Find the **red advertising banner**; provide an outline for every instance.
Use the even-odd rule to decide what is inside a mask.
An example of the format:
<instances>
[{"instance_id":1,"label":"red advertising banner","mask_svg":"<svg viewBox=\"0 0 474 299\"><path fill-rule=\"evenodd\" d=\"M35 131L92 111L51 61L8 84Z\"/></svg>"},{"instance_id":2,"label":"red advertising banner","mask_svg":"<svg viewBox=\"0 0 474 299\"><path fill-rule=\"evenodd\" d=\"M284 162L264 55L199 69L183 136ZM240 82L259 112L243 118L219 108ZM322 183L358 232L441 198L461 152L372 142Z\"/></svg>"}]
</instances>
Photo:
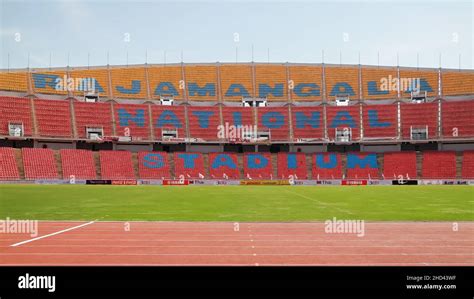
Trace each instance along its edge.
<instances>
[{"instance_id":1,"label":"red advertising banner","mask_svg":"<svg viewBox=\"0 0 474 299\"><path fill-rule=\"evenodd\" d=\"M367 185L367 180L342 180L341 185L353 186L362 185Z\"/></svg>"}]
</instances>

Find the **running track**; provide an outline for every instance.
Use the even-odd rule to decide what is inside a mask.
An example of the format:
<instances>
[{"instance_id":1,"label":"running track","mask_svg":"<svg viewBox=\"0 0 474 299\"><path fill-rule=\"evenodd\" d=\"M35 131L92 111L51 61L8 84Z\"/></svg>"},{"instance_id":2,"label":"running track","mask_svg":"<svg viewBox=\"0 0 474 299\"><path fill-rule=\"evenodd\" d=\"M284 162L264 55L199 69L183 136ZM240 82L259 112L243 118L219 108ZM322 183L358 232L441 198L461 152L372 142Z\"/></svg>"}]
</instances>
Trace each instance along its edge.
<instances>
[{"instance_id":1,"label":"running track","mask_svg":"<svg viewBox=\"0 0 474 299\"><path fill-rule=\"evenodd\" d=\"M474 222L458 222L458 231L453 231L453 222L365 222L365 236L359 237L355 234L329 234L324 231L325 224L321 222L307 223L239 223L238 228L234 223L224 222L47 222L39 222L39 234L36 240L28 234L14 234L0 233L0 265L231 265L254 266L281 265L461 265L474 265Z\"/></svg>"}]
</instances>

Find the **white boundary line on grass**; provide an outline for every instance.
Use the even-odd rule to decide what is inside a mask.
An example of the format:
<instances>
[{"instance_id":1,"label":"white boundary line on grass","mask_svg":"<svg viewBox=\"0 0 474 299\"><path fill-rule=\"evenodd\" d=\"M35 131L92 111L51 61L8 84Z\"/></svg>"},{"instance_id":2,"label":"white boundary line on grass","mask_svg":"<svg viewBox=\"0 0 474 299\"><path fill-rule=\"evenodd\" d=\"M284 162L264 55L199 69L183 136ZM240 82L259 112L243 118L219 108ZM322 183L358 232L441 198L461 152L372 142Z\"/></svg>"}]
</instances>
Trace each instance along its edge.
<instances>
[{"instance_id":1,"label":"white boundary line on grass","mask_svg":"<svg viewBox=\"0 0 474 299\"><path fill-rule=\"evenodd\" d=\"M83 227L91 224L95 223L95 221L92 221L76 226L66 229L56 232L42 236L27 240L23 241L10 245L10 247L15 247L31 242L41 239L56 235L66 232Z\"/></svg>"}]
</instances>

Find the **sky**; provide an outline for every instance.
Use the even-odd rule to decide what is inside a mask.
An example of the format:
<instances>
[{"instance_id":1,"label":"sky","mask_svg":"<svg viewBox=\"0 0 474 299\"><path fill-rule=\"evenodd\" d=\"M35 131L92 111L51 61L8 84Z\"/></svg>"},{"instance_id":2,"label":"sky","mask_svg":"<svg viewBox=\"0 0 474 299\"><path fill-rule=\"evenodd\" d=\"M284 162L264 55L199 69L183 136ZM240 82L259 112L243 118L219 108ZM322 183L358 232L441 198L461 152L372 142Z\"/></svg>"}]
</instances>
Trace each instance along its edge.
<instances>
[{"instance_id":1,"label":"sky","mask_svg":"<svg viewBox=\"0 0 474 299\"><path fill-rule=\"evenodd\" d=\"M402 66L437 67L468 69L474 69L474 16L474 0L454 1L419 0L411 1L310 1L306 0L286 1L247 1L227 0L163 1L159 0L127 1L97 0L77 1L55 0L30 0L16 1L0 0L0 69L78 66L117 65L152 63L156 64L186 62L281 62L351 64Z\"/></svg>"}]
</instances>

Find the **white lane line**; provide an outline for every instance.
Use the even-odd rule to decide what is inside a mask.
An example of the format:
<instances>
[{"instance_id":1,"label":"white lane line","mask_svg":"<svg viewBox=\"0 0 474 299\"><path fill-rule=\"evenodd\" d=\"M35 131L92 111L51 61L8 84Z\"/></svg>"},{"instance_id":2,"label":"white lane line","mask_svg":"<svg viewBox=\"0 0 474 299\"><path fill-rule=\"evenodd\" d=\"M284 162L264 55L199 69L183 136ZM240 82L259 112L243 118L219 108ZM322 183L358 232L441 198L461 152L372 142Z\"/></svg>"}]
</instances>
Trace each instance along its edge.
<instances>
[{"instance_id":1,"label":"white lane line","mask_svg":"<svg viewBox=\"0 0 474 299\"><path fill-rule=\"evenodd\" d=\"M31 242L41 239L56 235L66 232L83 227L91 224L95 223L95 221L91 221L87 223L86 223L76 226L66 229L56 232L42 236L27 240L10 245L10 247L15 247Z\"/></svg>"}]
</instances>

